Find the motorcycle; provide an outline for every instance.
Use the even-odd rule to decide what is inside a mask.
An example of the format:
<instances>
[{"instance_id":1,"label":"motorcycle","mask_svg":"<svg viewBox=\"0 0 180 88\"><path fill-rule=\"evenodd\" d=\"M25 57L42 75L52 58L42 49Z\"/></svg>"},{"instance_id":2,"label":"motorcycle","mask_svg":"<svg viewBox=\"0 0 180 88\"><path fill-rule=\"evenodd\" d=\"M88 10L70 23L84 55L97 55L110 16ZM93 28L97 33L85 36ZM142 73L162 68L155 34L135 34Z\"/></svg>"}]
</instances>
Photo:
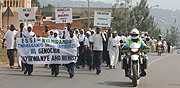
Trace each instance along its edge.
<instances>
[{"instance_id":1,"label":"motorcycle","mask_svg":"<svg viewBox=\"0 0 180 88\"><path fill-rule=\"evenodd\" d=\"M130 47L126 46L123 47L122 51L127 54L123 56L122 61L122 69L124 69L127 75L125 76L128 77L132 80L133 86L137 87L135 86L137 86L137 82L142 76L143 78L142 73L143 73L142 68L145 69L147 69L148 66L147 63L148 58L147 55L144 55L143 57L142 52L147 52L149 48L146 47L142 45L141 47L140 44L136 43L132 43L131 45L130 43Z\"/></svg>"},{"instance_id":2,"label":"motorcycle","mask_svg":"<svg viewBox=\"0 0 180 88\"><path fill-rule=\"evenodd\" d=\"M158 54L158 56L162 56L161 55L163 52L163 44L160 40L157 44L156 48L158 48L156 50Z\"/></svg>"}]
</instances>

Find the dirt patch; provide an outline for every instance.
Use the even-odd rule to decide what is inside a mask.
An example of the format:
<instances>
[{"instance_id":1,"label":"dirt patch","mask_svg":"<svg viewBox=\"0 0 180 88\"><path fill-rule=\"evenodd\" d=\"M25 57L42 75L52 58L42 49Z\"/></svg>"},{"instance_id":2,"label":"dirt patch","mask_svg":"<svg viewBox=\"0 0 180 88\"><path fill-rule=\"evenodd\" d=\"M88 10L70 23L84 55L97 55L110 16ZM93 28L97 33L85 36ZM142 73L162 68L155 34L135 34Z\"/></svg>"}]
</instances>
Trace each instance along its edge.
<instances>
[{"instance_id":1,"label":"dirt patch","mask_svg":"<svg viewBox=\"0 0 180 88\"><path fill-rule=\"evenodd\" d=\"M4 65L9 63L6 53L7 50L5 49L0 48L0 65ZM1 47L1 46L0 45L0 47Z\"/></svg>"}]
</instances>

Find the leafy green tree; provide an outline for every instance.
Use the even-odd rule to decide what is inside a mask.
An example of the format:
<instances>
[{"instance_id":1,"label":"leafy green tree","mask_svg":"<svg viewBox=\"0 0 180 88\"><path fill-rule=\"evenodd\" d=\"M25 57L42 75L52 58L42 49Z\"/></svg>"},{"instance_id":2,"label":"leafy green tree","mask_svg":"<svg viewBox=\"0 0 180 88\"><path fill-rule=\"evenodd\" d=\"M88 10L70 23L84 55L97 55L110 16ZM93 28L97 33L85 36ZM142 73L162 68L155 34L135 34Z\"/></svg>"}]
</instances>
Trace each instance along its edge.
<instances>
[{"instance_id":1,"label":"leafy green tree","mask_svg":"<svg viewBox=\"0 0 180 88\"><path fill-rule=\"evenodd\" d=\"M83 28L88 28L88 21L82 20L81 19L81 23L84 24L80 27ZM93 29L94 28L94 24L91 20L90 23L89 28Z\"/></svg>"},{"instance_id":2,"label":"leafy green tree","mask_svg":"<svg viewBox=\"0 0 180 88\"><path fill-rule=\"evenodd\" d=\"M139 3L137 3L137 5L131 9L131 5L128 5L129 2L127 0L127 6L128 4L127 8L122 9L112 8L112 15L114 18L112 22L112 25L113 29L114 29L120 32L120 31L123 32L128 32L126 31L130 32L133 28L137 28L141 31L145 31L149 32L149 35L153 37L156 37L157 38L161 32L161 29L157 28L157 24L155 22L154 17L149 15L150 10L149 9L147 2L147 0L141 0L141 2ZM121 6L124 6L124 3L122 3ZM118 4L113 5L115 6Z\"/></svg>"},{"instance_id":3,"label":"leafy green tree","mask_svg":"<svg viewBox=\"0 0 180 88\"><path fill-rule=\"evenodd\" d=\"M55 7L51 4L46 5L48 6L43 6L43 8Z\"/></svg>"},{"instance_id":4,"label":"leafy green tree","mask_svg":"<svg viewBox=\"0 0 180 88\"><path fill-rule=\"evenodd\" d=\"M40 2L39 4L38 0L31 0L31 3L35 3L37 7L41 7Z\"/></svg>"},{"instance_id":5,"label":"leafy green tree","mask_svg":"<svg viewBox=\"0 0 180 88\"><path fill-rule=\"evenodd\" d=\"M178 30L178 28L177 28L173 26L172 25L171 29L167 29L166 33L166 37L165 37L167 42L168 42L172 43L170 44L174 46L178 44L179 40L179 34L180 32Z\"/></svg>"}]
</instances>

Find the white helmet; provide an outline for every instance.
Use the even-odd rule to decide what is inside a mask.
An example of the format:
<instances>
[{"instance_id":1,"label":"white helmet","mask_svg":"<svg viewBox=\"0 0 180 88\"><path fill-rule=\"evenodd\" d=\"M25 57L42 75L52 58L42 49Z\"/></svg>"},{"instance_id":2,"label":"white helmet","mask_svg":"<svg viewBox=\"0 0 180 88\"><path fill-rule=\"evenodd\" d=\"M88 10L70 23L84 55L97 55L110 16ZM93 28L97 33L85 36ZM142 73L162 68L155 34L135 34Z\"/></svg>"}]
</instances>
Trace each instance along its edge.
<instances>
[{"instance_id":1,"label":"white helmet","mask_svg":"<svg viewBox=\"0 0 180 88\"><path fill-rule=\"evenodd\" d=\"M138 29L134 28L133 30L132 28L131 34L131 38L134 39L139 39L139 33Z\"/></svg>"}]
</instances>

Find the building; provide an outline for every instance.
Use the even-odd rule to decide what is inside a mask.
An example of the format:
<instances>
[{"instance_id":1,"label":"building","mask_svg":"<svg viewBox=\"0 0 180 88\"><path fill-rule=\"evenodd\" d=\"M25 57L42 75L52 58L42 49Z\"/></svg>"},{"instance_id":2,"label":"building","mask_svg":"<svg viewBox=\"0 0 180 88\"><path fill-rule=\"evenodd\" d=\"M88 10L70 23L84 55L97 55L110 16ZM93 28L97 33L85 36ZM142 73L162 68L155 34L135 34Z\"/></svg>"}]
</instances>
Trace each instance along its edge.
<instances>
[{"instance_id":1,"label":"building","mask_svg":"<svg viewBox=\"0 0 180 88\"><path fill-rule=\"evenodd\" d=\"M30 8L31 6L31 0L1 0L2 5L0 6L2 7L0 13L1 11L0 18L1 18L0 21L0 27L7 27L7 16L3 16L8 6L9 6L14 16L10 16L9 19L9 25L12 24L14 24L16 27L17 28L19 29L19 26L20 22L19 24L18 12L18 8ZM42 19L43 17L41 15L41 11L37 9L39 8L35 7L36 17L36 21L37 22L33 23L32 24L40 26L42 23Z\"/></svg>"},{"instance_id":2,"label":"building","mask_svg":"<svg viewBox=\"0 0 180 88\"><path fill-rule=\"evenodd\" d=\"M73 19L79 18L83 18L88 17L88 8L84 7L65 7L68 8L72 8L72 11ZM52 19L55 19L55 9L60 8L62 7L44 7L46 8L42 8L42 12L41 15L48 17L52 17ZM112 12L112 8L90 8L90 17L94 17L94 11L101 11L108 12Z\"/></svg>"}]
</instances>

